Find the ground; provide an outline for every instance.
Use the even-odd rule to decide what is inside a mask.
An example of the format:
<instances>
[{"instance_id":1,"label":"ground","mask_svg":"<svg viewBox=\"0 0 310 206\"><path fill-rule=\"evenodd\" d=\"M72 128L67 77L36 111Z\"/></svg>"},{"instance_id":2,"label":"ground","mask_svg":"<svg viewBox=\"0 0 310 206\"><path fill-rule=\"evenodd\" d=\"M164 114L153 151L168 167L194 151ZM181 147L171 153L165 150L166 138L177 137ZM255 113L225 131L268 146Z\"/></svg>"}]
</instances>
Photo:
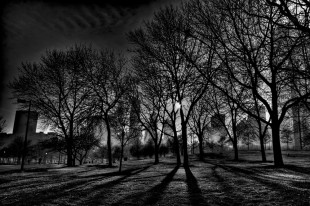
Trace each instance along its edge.
<instances>
[{"instance_id":1,"label":"ground","mask_svg":"<svg viewBox=\"0 0 310 206\"><path fill-rule=\"evenodd\" d=\"M122 173L118 173L118 167L108 168L102 165L87 165L71 168L55 165L48 165L37 167L28 166L26 171L22 173L10 169L6 166L0 166L0 200L3 205L310 205L310 154L306 152L302 153L298 152L283 153L284 160L287 166L280 168L275 168L272 161L265 163L260 162L259 152L241 152L240 157L242 161L232 161L231 158L219 155L207 154L203 162L199 161L195 155L190 155L190 169L175 165L175 158L162 158L160 164L154 165L152 159L140 160L132 160L124 162L124 168ZM270 153L267 159L272 159Z\"/></svg>"}]
</instances>

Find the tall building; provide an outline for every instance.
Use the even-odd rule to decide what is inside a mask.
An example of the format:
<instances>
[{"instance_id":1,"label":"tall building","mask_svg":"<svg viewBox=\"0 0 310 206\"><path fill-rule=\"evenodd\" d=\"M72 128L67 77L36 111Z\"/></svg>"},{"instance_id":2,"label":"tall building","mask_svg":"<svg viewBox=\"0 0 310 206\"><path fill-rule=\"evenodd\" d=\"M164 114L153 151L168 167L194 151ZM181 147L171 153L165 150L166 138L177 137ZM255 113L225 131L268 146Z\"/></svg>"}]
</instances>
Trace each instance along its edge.
<instances>
[{"instance_id":1,"label":"tall building","mask_svg":"<svg viewBox=\"0 0 310 206\"><path fill-rule=\"evenodd\" d=\"M294 149L298 149L296 150L302 149L302 143L304 136L309 134L310 130L309 128L310 122L309 123L310 117L309 111L304 105L300 104L292 108L292 113L293 129Z\"/></svg>"},{"instance_id":2,"label":"tall building","mask_svg":"<svg viewBox=\"0 0 310 206\"><path fill-rule=\"evenodd\" d=\"M26 158L28 163L32 162L35 163L35 162L54 163L58 162L60 155L58 152L49 151L48 149L42 149L39 142L49 139L56 136L56 134L51 132L47 134L42 132L36 133L36 131L38 120L38 113L33 111L29 113L29 119L27 135L27 139L29 142L28 147L32 147ZM11 143L18 139L21 139L22 145L25 137L27 127L28 111L16 111L15 119L14 123L13 132L12 134L0 133L0 162L8 164L19 164L21 156L18 156L17 153L21 154L21 151L10 151ZM20 141L16 141L18 145L19 143L19 147L21 148L24 147L20 145Z\"/></svg>"},{"instance_id":3,"label":"tall building","mask_svg":"<svg viewBox=\"0 0 310 206\"><path fill-rule=\"evenodd\" d=\"M247 120L249 125L254 129L254 132L257 137L259 137L260 132L259 129L259 124L256 118L252 117L253 116L248 115L248 120ZM258 115L261 118L265 120L266 120L266 110L264 105L260 105L257 112L257 110L256 107L253 107L251 112L254 114ZM265 127L267 125L261 121L260 121L262 128L261 127L261 131L262 133Z\"/></svg>"},{"instance_id":4,"label":"tall building","mask_svg":"<svg viewBox=\"0 0 310 206\"><path fill-rule=\"evenodd\" d=\"M18 110L20 111L16 111L15 119L14 123L13 134L16 136L25 136L25 134L27 126L28 111L22 111ZM30 116L29 115L28 133L29 136L36 133L36 130L38 118L38 113L36 112L31 111L29 114Z\"/></svg>"}]
</instances>

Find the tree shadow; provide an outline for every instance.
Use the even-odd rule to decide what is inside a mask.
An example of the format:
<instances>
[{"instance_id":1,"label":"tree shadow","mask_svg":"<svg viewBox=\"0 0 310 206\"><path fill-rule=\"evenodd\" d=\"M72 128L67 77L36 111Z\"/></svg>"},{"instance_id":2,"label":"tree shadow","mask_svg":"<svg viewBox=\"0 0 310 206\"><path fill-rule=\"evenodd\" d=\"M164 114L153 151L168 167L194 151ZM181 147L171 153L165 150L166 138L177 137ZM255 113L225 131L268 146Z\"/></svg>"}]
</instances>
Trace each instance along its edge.
<instances>
[{"instance_id":1,"label":"tree shadow","mask_svg":"<svg viewBox=\"0 0 310 206\"><path fill-rule=\"evenodd\" d=\"M270 188L272 188L272 190L277 191L282 194L282 195L278 197L279 201L284 201L287 199L294 199L298 202L295 203L302 204L309 203L309 192L299 190L298 188L293 188L288 185L282 184L277 180L272 180L271 178L265 177L260 175L261 171L254 171L249 169L245 169L229 165L214 164L212 163L206 162L234 174L237 176L241 176L247 179L253 180ZM293 181L291 181L292 185L296 183ZM231 189L235 189L237 188L232 188L229 190L234 191ZM274 166L273 166L273 168L279 168ZM308 186L303 184L302 186Z\"/></svg>"},{"instance_id":2,"label":"tree shadow","mask_svg":"<svg viewBox=\"0 0 310 206\"><path fill-rule=\"evenodd\" d=\"M186 175L186 181L188 188L189 195L190 201L192 205L207 205L207 203L203 196L201 189L199 188L197 180L191 171L189 167L184 167Z\"/></svg>"},{"instance_id":3,"label":"tree shadow","mask_svg":"<svg viewBox=\"0 0 310 206\"><path fill-rule=\"evenodd\" d=\"M310 187L310 182L293 182L292 185L299 188L305 189L309 189ZM310 199L309 202L310 204Z\"/></svg>"},{"instance_id":4,"label":"tree shadow","mask_svg":"<svg viewBox=\"0 0 310 206\"><path fill-rule=\"evenodd\" d=\"M145 166L141 168L137 169L139 168L125 170L120 173L116 172L113 174L122 175L122 177L115 180L110 181L106 183L95 186L91 188L89 192L95 192L96 190L107 189L109 190L118 184L125 180L131 176L136 175L146 170L152 166L152 163L151 165ZM82 203L85 205L98 205L102 204L102 200L104 200L106 196L102 195L103 190L101 192L87 200ZM114 173L111 173L107 175L110 175Z\"/></svg>"},{"instance_id":5,"label":"tree shadow","mask_svg":"<svg viewBox=\"0 0 310 206\"><path fill-rule=\"evenodd\" d=\"M55 185L54 187L50 187L40 190L34 194L28 192L19 194L18 202L13 202L15 203L11 205L24 205L22 204L31 205L38 205L54 201L60 198L64 200L71 201L77 200L81 197L85 197L90 194L96 190L109 189L123 181L130 176L135 175L149 168L151 165L140 168L129 169L121 173L115 172L110 173L106 175L101 174L101 175L94 178L90 180L90 178L70 177L69 180L64 182L60 185ZM84 189L86 186L111 176L122 176L114 180L97 185L88 189ZM96 200L101 199L102 201L102 196L98 195L90 200L88 205L92 205L93 201L96 206Z\"/></svg>"},{"instance_id":6,"label":"tree shadow","mask_svg":"<svg viewBox=\"0 0 310 206\"><path fill-rule=\"evenodd\" d=\"M116 203L112 204L115 205L123 205L128 204L128 200L132 199L134 203L136 203L140 201L142 197L146 197L142 204L140 205L153 205L157 203L161 198L165 191L167 187L173 179L174 175L175 175L179 168L178 164L172 171L168 173L164 179L158 184L152 188L146 191L135 193L137 194L129 195L123 198ZM148 178L150 177L145 177Z\"/></svg>"},{"instance_id":7,"label":"tree shadow","mask_svg":"<svg viewBox=\"0 0 310 206\"><path fill-rule=\"evenodd\" d=\"M15 173L20 173L20 169L11 169L13 170L2 171L1 170L0 175L3 175Z\"/></svg>"},{"instance_id":8,"label":"tree shadow","mask_svg":"<svg viewBox=\"0 0 310 206\"><path fill-rule=\"evenodd\" d=\"M148 191L148 193L153 194L148 198L146 199L143 205L148 205L156 203L159 201L162 195L171 181L172 181L174 176L178 170L179 168L178 164L170 173L168 173L166 177L162 180L160 184L157 185Z\"/></svg>"},{"instance_id":9,"label":"tree shadow","mask_svg":"<svg viewBox=\"0 0 310 206\"><path fill-rule=\"evenodd\" d=\"M90 165L87 165L88 168L97 168L101 169L114 168L118 168L118 166L113 166L98 164L94 164Z\"/></svg>"},{"instance_id":10,"label":"tree shadow","mask_svg":"<svg viewBox=\"0 0 310 206\"><path fill-rule=\"evenodd\" d=\"M234 193L235 188L229 185L221 175L220 176L216 170L218 166L216 165L210 169L212 169L212 177L214 177L221 188L221 190L224 194L225 195L221 195L221 205L236 205L240 204L243 200L244 198L240 196L240 195L236 197ZM217 201L219 201L218 199Z\"/></svg>"},{"instance_id":11,"label":"tree shadow","mask_svg":"<svg viewBox=\"0 0 310 206\"><path fill-rule=\"evenodd\" d=\"M290 164L286 165L280 167L272 165L267 165L259 167L251 167L251 169L260 169L258 168L267 169L285 169L295 172L305 174L310 174L310 167L302 167L294 165L288 165Z\"/></svg>"},{"instance_id":12,"label":"tree shadow","mask_svg":"<svg viewBox=\"0 0 310 206\"><path fill-rule=\"evenodd\" d=\"M75 176L82 179L85 178L92 178L103 177L120 176L129 176L133 174L135 170L141 170L141 168L142 167L138 167L134 168L131 168L120 171L122 172L116 171L101 174L97 174L84 176ZM143 167L142 168L148 168L152 165L148 165Z\"/></svg>"}]
</instances>

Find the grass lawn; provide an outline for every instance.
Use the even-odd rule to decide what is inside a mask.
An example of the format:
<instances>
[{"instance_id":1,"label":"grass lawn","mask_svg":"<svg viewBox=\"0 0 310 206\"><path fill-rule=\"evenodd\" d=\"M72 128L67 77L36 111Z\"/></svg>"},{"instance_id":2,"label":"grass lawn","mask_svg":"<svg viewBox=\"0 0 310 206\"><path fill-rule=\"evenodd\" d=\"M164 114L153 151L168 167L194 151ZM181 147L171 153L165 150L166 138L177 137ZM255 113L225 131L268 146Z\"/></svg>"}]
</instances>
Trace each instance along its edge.
<instances>
[{"instance_id":1,"label":"grass lawn","mask_svg":"<svg viewBox=\"0 0 310 206\"><path fill-rule=\"evenodd\" d=\"M63 167L46 169L42 168L34 170L29 169L23 173L15 171L0 171L0 200L3 205L310 205L310 153L283 154L284 160L287 166L280 168L274 168L272 162L263 163L259 162L260 158L259 152L240 151L241 161L237 162L215 155L207 155L202 163L194 156L190 156L190 169L186 169L181 166L177 167L173 158L167 158L161 159L161 164L153 165L153 159L141 160L133 160L124 162L124 169L122 173L118 173L118 167L106 168L101 165L88 165L72 168ZM268 158L272 159L269 153Z\"/></svg>"}]
</instances>

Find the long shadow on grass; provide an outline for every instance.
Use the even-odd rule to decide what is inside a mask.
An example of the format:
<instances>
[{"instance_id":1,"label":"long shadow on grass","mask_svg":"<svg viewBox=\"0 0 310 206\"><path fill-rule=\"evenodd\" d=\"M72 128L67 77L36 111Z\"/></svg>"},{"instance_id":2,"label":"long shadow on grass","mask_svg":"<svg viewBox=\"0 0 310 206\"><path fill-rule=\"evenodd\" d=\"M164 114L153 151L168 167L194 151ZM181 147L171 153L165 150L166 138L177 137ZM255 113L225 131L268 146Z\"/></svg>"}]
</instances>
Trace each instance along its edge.
<instances>
[{"instance_id":1,"label":"long shadow on grass","mask_svg":"<svg viewBox=\"0 0 310 206\"><path fill-rule=\"evenodd\" d=\"M204 198L201 190L198 185L197 180L191 171L189 167L184 167L186 175L186 182L188 187L189 197L192 205L207 205L207 203Z\"/></svg>"},{"instance_id":2,"label":"long shadow on grass","mask_svg":"<svg viewBox=\"0 0 310 206\"><path fill-rule=\"evenodd\" d=\"M208 163L232 173L238 176L241 176L255 181L261 184L263 184L271 188L275 191L277 191L282 195L278 197L276 197L280 200L287 201L285 200L295 199L297 205L298 204L302 204L302 205L306 203L309 204L309 192L305 191L301 191L295 188L290 187L283 184L277 183L280 180L274 181L272 181L272 180L265 177L261 177L258 173L260 173L259 171L255 171L247 169L244 169L237 167L229 165L215 164L211 162L209 162L205 160L204 162ZM291 182L294 183L294 181Z\"/></svg>"},{"instance_id":3,"label":"long shadow on grass","mask_svg":"<svg viewBox=\"0 0 310 206\"><path fill-rule=\"evenodd\" d=\"M267 169L286 169L291 171L300 173L305 174L310 174L310 167L302 167L294 165L287 165L280 167L280 168L273 165L266 165L268 166L255 167L251 167L251 169L260 169L258 168Z\"/></svg>"},{"instance_id":4,"label":"long shadow on grass","mask_svg":"<svg viewBox=\"0 0 310 206\"><path fill-rule=\"evenodd\" d=\"M114 187L131 176L136 175L146 170L152 166L153 165L149 165L147 166L146 166L137 170L137 169L130 170L124 171L120 174L123 174L124 176L115 180L107 182L108 183L101 184L93 187L88 191L86 192L96 192L94 191L100 190L100 192L94 196L92 196L84 201L82 202L86 205L100 205L107 195L102 195L107 193L105 193L101 190L107 190L106 192Z\"/></svg>"},{"instance_id":5,"label":"long shadow on grass","mask_svg":"<svg viewBox=\"0 0 310 206\"><path fill-rule=\"evenodd\" d=\"M152 188L146 191L139 192L135 194L129 195L123 198L116 203L112 204L115 205L125 205L128 200L132 200L132 202L137 203L141 200L141 197L143 197L147 196L144 201L141 205L153 205L157 203L161 198L165 191L167 187L173 179L174 175L175 175L179 168L179 166L176 166L172 171L168 173L166 177L158 184Z\"/></svg>"},{"instance_id":6,"label":"long shadow on grass","mask_svg":"<svg viewBox=\"0 0 310 206\"><path fill-rule=\"evenodd\" d=\"M7 184L9 185L5 186L0 185L0 191L3 190L7 190L13 187L16 190L20 190L29 188L33 188L42 186L46 184L54 184L58 182L60 182L64 184L70 184L73 182L77 183L78 182L82 182L84 178L85 180L86 178L88 182L92 182L95 178L95 180L102 180L111 177L111 176L124 175L140 168L135 168L131 169L125 170L121 173L116 172L118 171L101 174L85 176L79 176L78 174L83 172L83 171L75 172L75 171L63 173L58 173L59 171L46 172L34 173L30 176L25 177L20 180L27 180L26 184L22 181L17 182L18 179L8 179L10 178L4 179L0 178L0 183L7 183L12 182L12 184ZM87 173L91 170L87 170L83 173ZM53 187L50 188L53 189Z\"/></svg>"},{"instance_id":7,"label":"long shadow on grass","mask_svg":"<svg viewBox=\"0 0 310 206\"><path fill-rule=\"evenodd\" d=\"M95 178L90 181L89 179L80 179L74 178L64 184L63 185L36 191L29 193L20 193L17 202L7 203L9 205L34 205L32 204L39 205L45 203L50 203L59 198L63 200L68 200L71 198L74 200L78 199L82 197L85 197L92 192L99 189L106 188L110 188L114 186L129 177L137 174L149 168L152 165L141 168L130 169L120 173L115 172L114 175L117 176L123 176L119 178L99 185L98 185L86 190L82 190L76 191L74 188L83 186L87 184L91 184L93 182L100 181L100 178ZM102 177L105 177L103 173ZM110 172L109 176L112 174Z\"/></svg>"},{"instance_id":8,"label":"long shadow on grass","mask_svg":"<svg viewBox=\"0 0 310 206\"><path fill-rule=\"evenodd\" d=\"M221 188L221 191L224 192L224 195L220 195L223 197L220 204L223 205L238 205L238 203L242 202L244 198L239 195L239 196L232 198L232 194L233 195L236 188L234 188L228 184L226 182L224 178L220 175L218 173L216 170L217 169L217 165L216 164L213 168L212 166L212 175Z\"/></svg>"},{"instance_id":9,"label":"long shadow on grass","mask_svg":"<svg viewBox=\"0 0 310 206\"><path fill-rule=\"evenodd\" d=\"M148 205L156 203L159 201L162 195L171 181L172 181L174 176L178 170L179 169L179 165L177 165L162 181L162 182L154 187L147 192L153 195L146 199L143 205Z\"/></svg>"}]
</instances>

